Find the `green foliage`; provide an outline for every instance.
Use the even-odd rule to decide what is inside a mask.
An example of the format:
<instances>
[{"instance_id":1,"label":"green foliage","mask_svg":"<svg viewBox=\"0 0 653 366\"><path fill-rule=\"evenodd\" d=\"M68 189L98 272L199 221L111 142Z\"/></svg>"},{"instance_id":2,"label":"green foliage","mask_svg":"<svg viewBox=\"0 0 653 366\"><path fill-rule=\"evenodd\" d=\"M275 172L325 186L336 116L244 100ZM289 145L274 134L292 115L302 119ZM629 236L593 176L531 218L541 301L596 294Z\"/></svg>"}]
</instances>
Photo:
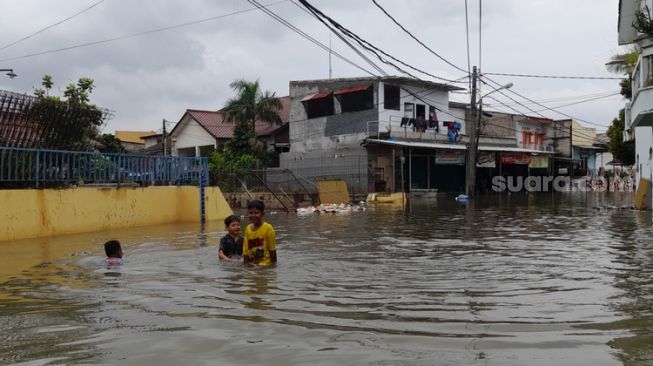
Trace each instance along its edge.
<instances>
[{"instance_id":1,"label":"green foliage","mask_svg":"<svg viewBox=\"0 0 653 366\"><path fill-rule=\"evenodd\" d=\"M252 82L242 79L231 82L230 87L236 92L236 96L228 100L223 110L225 113L225 120L236 124L233 140L232 149L235 152L246 153L261 152L261 144L256 141L255 126L257 120L266 121L272 124L281 124L281 119L277 113L282 107L282 103L275 95L275 93L267 91L261 92L259 81Z\"/></svg>"},{"instance_id":2,"label":"green foliage","mask_svg":"<svg viewBox=\"0 0 653 366\"><path fill-rule=\"evenodd\" d=\"M89 102L90 94L94 87L92 79L83 77L75 84L69 84L64 91L64 98L49 95L54 83L51 75L44 75L42 79L42 88L35 88L34 93L37 98L36 102L31 105L28 111L29 118L40 125L40 145L44 147L77 150L87 150L91 149L90 141L97 136L100 127L108 117L107 113Z\"/></svg>"},{"instance_id":3,"label":"green foliage","mask_svg":"<svg viewBox=\"0 0 653 366\"><path fill-rule=\"evenodd\" d=\"M115 137L114 135L110 134L101 134L96 136L95 140L101 143L104 147L104 151L108 152L119 153L126 152L120 140Z\"/></svg>"},{"instance_id":4,"label":"green foliage","mask_svg":"<svg viewBox=\"0 0 653 366\"><path fill-rule=\"evenodd\" d=\"M626 165L633 165L635 162L635 145L633 141L625 142L623 140L623 133L625 126L625 113L624 109L620 109L618 118L615 118L606 133L610 140L608 144L608 150L613 154L614 158Z\"/></svg>"},{"instance_id":5,"label":"green foliage","mask_svg":"<svg viewBox=\"0 0 653 366\"><path fill-rule=\"evenodd\" d=\"M649 7L645 4L644 8L639 10L635 12L635 19L632 24L634 29L643 34L653 35L653 21L651 17L651 13Z\"/></svg>"},{"instance_id":6,"label":"green foliage","mask_svg":"<svg viewBox=\"0 0 653 366\"><path fill-rule=\"evenodd\" d=\"M633 98L632 97L632 81L630 77L628 78L622 79L619 84L620 86L620 94L626 98L629 99Z\"/></svg>"}]
</instances>

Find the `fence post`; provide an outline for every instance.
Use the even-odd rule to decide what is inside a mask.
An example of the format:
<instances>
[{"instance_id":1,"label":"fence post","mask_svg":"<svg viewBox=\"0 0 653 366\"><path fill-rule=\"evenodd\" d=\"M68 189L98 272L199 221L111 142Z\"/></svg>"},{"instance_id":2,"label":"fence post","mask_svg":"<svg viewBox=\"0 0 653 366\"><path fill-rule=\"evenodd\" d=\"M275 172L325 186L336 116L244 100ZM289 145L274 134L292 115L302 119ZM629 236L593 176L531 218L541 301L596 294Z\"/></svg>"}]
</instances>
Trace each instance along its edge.
<instances>
[{"instance_id":1,"label":"fence post","mask_svg":"<svg viewBox=\"0 0 653 366\"><path fill-rule=\"evenodd\" d=\"M201 169L200 177L199 181L200 195L200 218L202 230L204 227L206 222L205 209L205 189L207 174L206 170L208 170L208 163L206 158L199 158L199 161Z\"/></svg>"},{"instance_id":2,"label":"fence post","mask_svg":"<svg viewBox=\"0 0 653 366\"><path fill-rule=\"evenodd\" d=\"M36 151L36 155L35 174L35 179L36 187L38 190L39 186L39 180L40 160L40 149L37 149Z\"/></svg>"}]
</instances>

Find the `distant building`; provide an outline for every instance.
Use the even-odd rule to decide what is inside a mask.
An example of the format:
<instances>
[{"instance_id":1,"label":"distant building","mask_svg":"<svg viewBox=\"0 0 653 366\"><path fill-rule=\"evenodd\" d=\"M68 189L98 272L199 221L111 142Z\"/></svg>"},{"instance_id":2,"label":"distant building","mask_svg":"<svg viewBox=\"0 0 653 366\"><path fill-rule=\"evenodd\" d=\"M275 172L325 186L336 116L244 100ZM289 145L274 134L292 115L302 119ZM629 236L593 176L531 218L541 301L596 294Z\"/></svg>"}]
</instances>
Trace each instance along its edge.
<instances>
[{"instance_id":1,"label":"distant building","mask_svg":"<svg viewBox=\"0 0 653 366\"><path fill-rule=\"evenodd\" d=\"M605 146L597 144L597 134L595 128L588 128L583 126L575 120L571 119L555 121L555 149L556 153L555 162L555 175L562 175L578 176L585 175L596 175L598 170L596 164L596 154L606 150Z\"/></svg>"},{"instance_id":2,"label":"distant building","mask_svg":"<svg viewBox=\"0 0 653 366\"><path fill-rule=\"evenodd\" d=\"M235 123L225 121L225 114L221 111L214 111L187 109L183 115L170 133L171 151L173 156L208 156L213 150L221 150L226 142L234 136ZM288 149L288 131L287 124L289 120L289 97L281 97L282 108L278 113L282 122L281 126L268 123L267 121L256 121L256 135L265 141L269 149L283 151Z\"/></svg>"},{"instance_id":3,"label":"distant building","mask_svg":"<svg viewBox=\"0 0 653 366\"><path fill-rule=\"evenodd\" d=\"M132 152L141 152L145 147L145 142L141 137L152 135L156 133L153 131L115 131L115 137L120 140L123 146L127 151Z\"/></svg>"}]
</instances>

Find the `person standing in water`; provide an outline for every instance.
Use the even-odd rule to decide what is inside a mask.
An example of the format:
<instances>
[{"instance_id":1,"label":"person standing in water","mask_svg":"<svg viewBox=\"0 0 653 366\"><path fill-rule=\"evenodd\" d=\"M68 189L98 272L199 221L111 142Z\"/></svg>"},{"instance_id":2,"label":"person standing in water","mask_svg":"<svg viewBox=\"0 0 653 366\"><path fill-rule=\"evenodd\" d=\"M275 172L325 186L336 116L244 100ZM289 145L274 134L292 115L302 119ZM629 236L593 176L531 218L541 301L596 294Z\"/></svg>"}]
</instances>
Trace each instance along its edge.
<instances>
[{"instance_id":1,"label":"person standing in water","mask_svg":"<svg viewBox=\"0 0 653 366\"><path fill-rule=\"evenodd\" d=\"M243 260L245 264L251 264L263 266L268 266L277 262L276 243L276 235L273 226L263 220L265 213L265 204L257 199L248 203L247 209L248 209L250 224L246 227L243 244Z\"/></svg>"},{"instance_id":2,"label":"person standing in water","mask_svg":"<svg viewBox=\"0 0 653 366\"><path fill-rule=\"evenodd\" d=\"M224 221L225 227L228 232L220 241L219 245L218 256L219 260L227 262L242 262L243 246L243 239L240 235L241 227L240 219L234 215L229 215Z\"/></svg>"}]
</instances>

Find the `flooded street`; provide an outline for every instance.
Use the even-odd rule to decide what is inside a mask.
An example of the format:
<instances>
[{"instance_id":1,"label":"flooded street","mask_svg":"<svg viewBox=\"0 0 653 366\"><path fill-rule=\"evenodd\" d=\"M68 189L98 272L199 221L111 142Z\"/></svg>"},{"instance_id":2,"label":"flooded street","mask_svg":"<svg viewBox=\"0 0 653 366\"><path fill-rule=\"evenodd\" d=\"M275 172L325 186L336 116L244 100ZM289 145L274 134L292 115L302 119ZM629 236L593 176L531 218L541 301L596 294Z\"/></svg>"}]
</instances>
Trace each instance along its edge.
<instances>
[{"instance_id":1,"label":"flooded street","mask_svg":"<svg viewBox=\"0 0 653 366\"><path fill-rule=\"evenodd\" d=\"M196 225L173 225L0 243L0 364L45 364L270 365L648 365L653 364L653 240L650 213L615 209L633 198L628 196L555 195L490 197L464 204L447 197L413 204L407 211L391 206L377 206L356 214L300 217L279 212L266 217L277 230L279 263L275 268L257 269L217 263L216 252L223 225L213 222L203 234ZM121 241L126 254L124 266L111 268L101 265L104 241L115 238Z\"/></svg>"}]
</instances>

